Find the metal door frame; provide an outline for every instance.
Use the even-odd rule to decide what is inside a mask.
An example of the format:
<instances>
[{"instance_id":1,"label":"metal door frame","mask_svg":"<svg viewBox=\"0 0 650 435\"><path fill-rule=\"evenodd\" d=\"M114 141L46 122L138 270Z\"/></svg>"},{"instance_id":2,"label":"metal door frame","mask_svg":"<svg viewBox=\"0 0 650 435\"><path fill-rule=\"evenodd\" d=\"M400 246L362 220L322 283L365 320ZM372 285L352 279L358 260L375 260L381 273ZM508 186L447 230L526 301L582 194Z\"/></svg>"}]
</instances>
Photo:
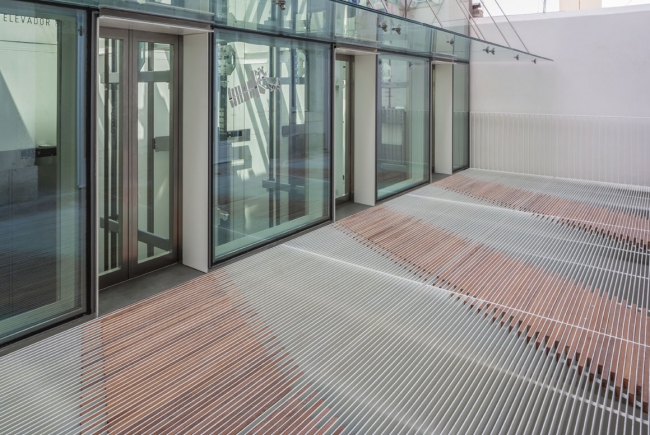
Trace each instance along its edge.
<instances>
[{"instance_id":1,"label":"metal door frame","mask_svg":"<svg viewBox=\"0 0 650 435\"><path fill-rule=\"evenodd\" d=\"M349 202L353 202L354 198L354 111L354 56L341 54L335 54L335 61L340 61L347 62L348 66L348 78L349 84L346 88L346 104L347 122L345 134L347 147L346 164L346 186L348 194L335 199L336 206ZM336 167L333 172L336 177ZM331 80L335 80L334 76ZM336 164L336 159L333 163Z\"/></svg>"},{"instance_id":2,"label":"metal door frame","mask_svg":"<svg viewBox=\"0 0 650 435\"><path fill-rule=\"evenodd\" d=\"M121 160L122 168L122 211L124 209L122 241L122 269L99 277L101 289L175 263L180 260L180 177L181 120L180 87L182 49L181 38L177 35L147 32L105 27L100 27L99 38L121 39L123 43L122 81L122 126L121 137L123 146ZM138 147L137 143L138 119L138 42L170 44L173 48L171 69L173 88L171 108L173 114L170 127L170 137L172 141L170 189L172 197L170 221L171 253L138 264L138 185L137 181L138 171Z\"/></svg>"}]
</instances>

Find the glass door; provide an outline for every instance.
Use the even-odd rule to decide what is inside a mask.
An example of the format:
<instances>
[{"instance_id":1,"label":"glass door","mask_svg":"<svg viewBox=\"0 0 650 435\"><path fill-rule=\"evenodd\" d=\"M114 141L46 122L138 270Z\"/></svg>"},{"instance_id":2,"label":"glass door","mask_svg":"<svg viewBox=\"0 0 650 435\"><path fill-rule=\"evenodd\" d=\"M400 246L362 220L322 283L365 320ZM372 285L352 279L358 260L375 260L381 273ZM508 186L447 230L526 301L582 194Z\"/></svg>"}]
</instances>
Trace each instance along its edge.
<instances>
[{"instance_id":1,"label":"glass door","mask_svg":"<svg viewBox=\"0 0 650 435\"><path fill-rule=\"evenodd\" d=\"M335 196L337 206L352 199L352 134L351 130L352 126L351 116L352 112L352 56L337 55L335 65L334 104L334 148L335 170Z\"/></svg>"},{"instance_id":2,"label":"glass door","mask_svg":"<svg viewBox=\"0 0 650 435\"><path fill-rule=\"evenodd\" d=\"M98 68L98 167L99 265L100 287L105 287L173 263L177 261L178 167L177 125L178 111L177 56L178 40L176 36L155 34L117 29L102 29L100 33Z\"/></svg>"}]
</instances>

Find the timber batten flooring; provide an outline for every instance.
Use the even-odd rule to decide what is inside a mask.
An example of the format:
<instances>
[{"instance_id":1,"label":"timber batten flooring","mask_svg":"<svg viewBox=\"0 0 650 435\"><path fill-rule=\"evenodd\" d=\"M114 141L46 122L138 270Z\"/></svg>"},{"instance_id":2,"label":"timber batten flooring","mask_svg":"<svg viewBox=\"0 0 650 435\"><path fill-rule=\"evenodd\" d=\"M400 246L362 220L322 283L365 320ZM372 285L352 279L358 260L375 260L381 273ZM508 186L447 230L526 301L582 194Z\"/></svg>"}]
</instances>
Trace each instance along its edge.
<instances>
[{"instance_id":1,"label":"timber batten flooring","mask_svg":"<svg viewBox=\"0 0 650 435\"><path fill-rule=\"evenodd\" d=\"M0 358L0 433L153 433L422 434L426 433L539 434L649 434L650 354L648 220L650 195L647 189L472 170L468 170L234 263L154 297Z\"/></svg>"}]
</instances>

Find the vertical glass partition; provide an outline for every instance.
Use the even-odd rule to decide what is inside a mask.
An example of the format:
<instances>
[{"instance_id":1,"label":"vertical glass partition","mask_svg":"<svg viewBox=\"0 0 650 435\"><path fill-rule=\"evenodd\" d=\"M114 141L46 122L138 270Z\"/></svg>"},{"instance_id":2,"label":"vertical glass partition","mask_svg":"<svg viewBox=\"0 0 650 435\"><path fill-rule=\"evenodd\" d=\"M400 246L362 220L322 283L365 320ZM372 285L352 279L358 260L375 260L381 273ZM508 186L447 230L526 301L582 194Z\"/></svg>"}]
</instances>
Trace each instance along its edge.
<instances>
[{"instance_id":1,"label":"vertical glass partition","mask_svg":"<svg viewBox=\"0 0 650 435\"><path fill-rule=\"evenodd\" d=\"M84 126L85 48L83 35L87 33L85 12L36 4L0 0L1 13L0 25L0 344L16 339L27 333L84 312L87 281L86 198L84 148L86 143Z\"/></svg>"},{"instance_id":2,"label":"vertical glass partition","mask_svg":"<svg viewBox=\"0 0 650 435\"><path fill-rule=\"evenodd\" d=\"M469 64L464 64L458 63L453 66L453 116L452 157L452 164L453 170L465 168L469 166L469 70Z\"/></svg>"},{"instance_id":3,"label":"vertical glass partition","mask_svg":"<svg viewBox=\"0 0 650 435\"><path fill-rule=\"evenodd\" d=\"M429 173L429 122L430 102L429 98L430 80L430 64L427 59L387 55L382 55L378 57L377 140L377 198L382 199L428 181Z\"/></svg>"},{"instance_id":4,"label":"vertical glass partition","mask_svg":"<svg viewBox=\"0 0 650 435\"><path fill-rule=\"evenodd\" d=\"M213 260L217 261L242 251L329 219L331 194L329 181L330 161L329 137L331 49L326 45L218 31L215 35L215 117L216 132L213 153Z\"/></svg>"}]
</instances>

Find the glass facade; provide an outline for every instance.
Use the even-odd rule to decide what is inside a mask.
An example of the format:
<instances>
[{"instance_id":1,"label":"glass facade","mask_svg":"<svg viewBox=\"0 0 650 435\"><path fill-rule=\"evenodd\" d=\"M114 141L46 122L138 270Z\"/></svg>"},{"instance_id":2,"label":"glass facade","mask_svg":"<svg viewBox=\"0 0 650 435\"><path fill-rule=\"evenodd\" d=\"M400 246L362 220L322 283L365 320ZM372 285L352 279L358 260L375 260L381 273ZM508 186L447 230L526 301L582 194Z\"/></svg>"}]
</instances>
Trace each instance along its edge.
<instances>
[{"instance_id":1,"label":"glass facade","mask_svg":"<svg viewBox=\"0 0 650 435\"><path fill-rule=\"evenodd\" d=\"M453 66L453 112L452 161L452 166L453 170L465 168L469 166L469 117L470 113L469 108L469 64L462 64L458 63Z\"/></svg>"},{"instance_id":2,"label":"glass facade","mask_svg":"<svg viewBox=\"0 0 650 435\"><path fill-rule=\"evenodd\" d=\"M215 142L213 152L213 262L330 218L331 197L330 184L330 86L331 48L327 45L219 31L215 36L216 63L215 74Z\"/></svg>"},{"instance_id":3,"label":"glass facade","mask_svg":"<svg viewBox=\"0 0 650 435\"><path fill-rule=\"evenodd\" d=\"M428 181L429 177L430 77L430 63L427 59L380 54L378 58L377 135L377 148L376 152L377 166L377 199L382 199Z\"/></svg>"},{"instance_id":4,"label":"glass facade","mask_svg":"<svg viewBox=\"0 0 650 435\"><path fill-rule=\"evenodd\" d=\"M69 317L85 312L88 281L87 200L85 153L85 87L87 74L86 65L86 13L70 9L28 3L0 1L0 261L0 344L19 338L23 334Z\"/></svg>"},{"instance_id":5,"label":"glass facade","mask_svg":"<svg viewBox=\"0 0 650 435\"><path fill-rule=\"evenodd\" d=\"M164 39L148 40L144 31L111 29L100 21L100 33L93 42L89 12L103 6L184 19L211 22L232 30L215 30L212 74L213 110L210 187L211 215L210 257L203 249L204 262L213 264L330 219L334 198L342 202L353 197L354 120L352 114L352 60L333 65L333 43L377 50L377 87L376 126L376 197L380 200L429 181L430 160L430 56L452 60L468 60L473 49L469 38L337 0L190 0L176 1L72 0L67 3L86 6L86 10L9 0L0 0L0 267L0 346L25 334L88 312L93 278L99 276L100 286L109 285L176 261L182 236L178 217L182 212L181 158L182 148L181 82L182 36L166 35ZM454 67L454 169L468 165L468 65ZM98 155L92 181L97 183L97 204L89 204L90 194L86 187L87 149ZM97 111L93 131L88 130L91 103ZM97 270L90 270L90 252L98 252ZM331 146L339 145L339 161L333 162ZM90 77L90 63L95 61L96 77ZM94 60L87 57L95 43L97 50ZM97 234L96 245L90 246L90 234ZM87 93L93 80L98 87ZM141 14L133 19L148 21Z\"/></svg>"}]
</instances>

